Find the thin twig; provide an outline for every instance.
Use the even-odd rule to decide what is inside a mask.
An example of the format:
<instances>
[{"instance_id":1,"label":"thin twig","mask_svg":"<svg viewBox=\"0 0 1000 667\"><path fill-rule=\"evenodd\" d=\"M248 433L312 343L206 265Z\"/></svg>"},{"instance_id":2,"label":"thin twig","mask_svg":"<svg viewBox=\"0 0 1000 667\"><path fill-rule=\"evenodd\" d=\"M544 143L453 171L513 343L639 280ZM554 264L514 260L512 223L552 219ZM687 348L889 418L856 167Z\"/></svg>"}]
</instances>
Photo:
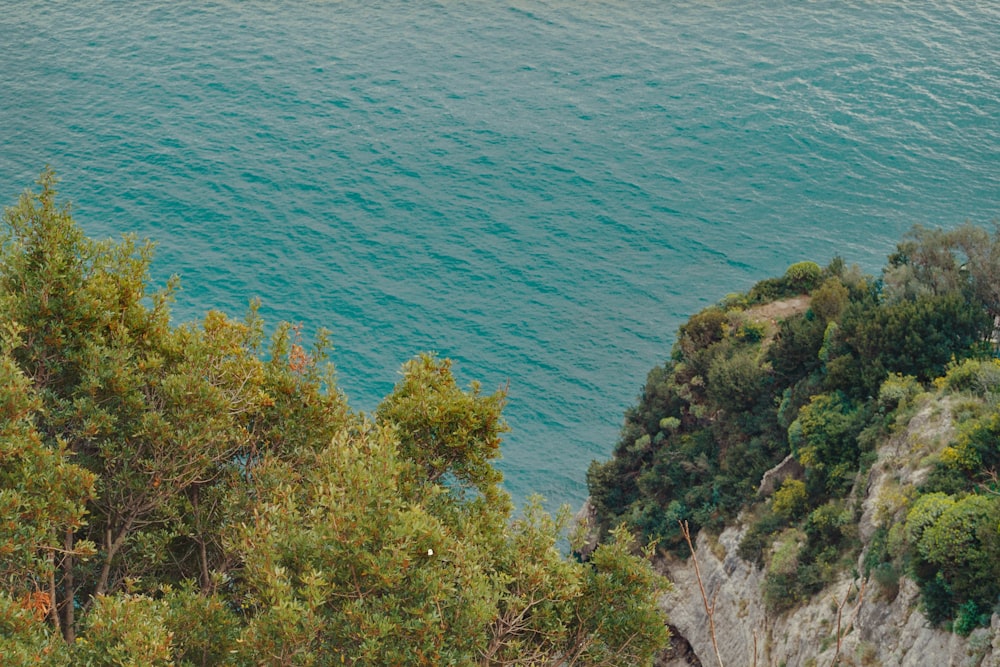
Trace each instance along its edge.
<instances>
[{"instance_id":1,"label":"thin twig","mask_svg":"<svg viewBox=\"0 0 1000 667\"><path fill-rule=\"evenodd\" d=\"M843 631L841 628L842 612L843 608L846 603L855 584L852 582L845 593L843 600L839 602L834 598L834 600L837 604L837 636L836 651L831 666L832 667L838 664L840 654L842 646L842 640L848 630L853 627L858 617L863 600L867 581L863 579L858 590L858 600L850 620Z\"/></svg>"},{"instance_id":2,"label":"thin twig","mask_svg":"<svg viewBox=\"0 0 1000 667\"><path fill-rule=\"evenodd\" d=\"M719 667L724 667L719 651L716 636L714 618L715 609L718 592L718 588L715 592L710 606L708 599L700 573L700 569L694 546L693 546L687 520L678 522L680 526L682 534L688 545L691 553L697 579L705 610L708 617L709 623L710 636Z\"/></svg>"}]
</instances>

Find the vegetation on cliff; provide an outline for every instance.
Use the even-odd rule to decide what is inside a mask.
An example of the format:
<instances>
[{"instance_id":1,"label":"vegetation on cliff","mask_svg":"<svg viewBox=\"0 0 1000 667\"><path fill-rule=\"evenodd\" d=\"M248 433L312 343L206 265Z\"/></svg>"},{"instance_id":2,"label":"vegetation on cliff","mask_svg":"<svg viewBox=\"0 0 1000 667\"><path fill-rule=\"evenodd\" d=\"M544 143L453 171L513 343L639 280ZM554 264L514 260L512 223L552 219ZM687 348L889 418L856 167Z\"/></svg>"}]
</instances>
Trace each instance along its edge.
<instances>
[{"instance_id":1,"label":"vegetation on cliff","mask_svg":"<svg viewBox=\"0 0 1000 667\"><path fill-rule=\"evenodd\" d=\"M593 463L588 474L591 501L603 529L624 521L635 530L682 555L686 552L678 521L715 531L743 509L750 524L739 554L768 569L764 595L774 612L796 605L858 561L859 497L878 444L904 422L919 394L958 392L962 397L958 440L928 462L933 471L922 484L901 491L898 501L882 513L874 546L865 553L863 573L890 585L904 573L920 583L925 611L934 622L954 621L954 629L964 632L988 620L1000 597L1000 490L996 478L1000 459L1000 366L995 358L995 324L1000 313L1000 237L968 224L948 231L914 227L889 258L880 278L866 276L837 258L825 268L809 262L795 264L780 278L761 281L746 294L733 295L693 316L680 328L670 360L651 371L638 404L627 412L621 437L610 461ZM775 489L759 489L763 475L790 456L802 474L785 473Z\"/></svg>"},{"instance_id":2,"label":"vegetation on cliff","mask_svg":"<svg viewBox=\"0 0 1000 667\"><path fill-rule=\"evenodd\" d=\"M45 172L38 193L27 193L5 214L0 263L0 652L5 664L92 665L645 665L668 638L655 598L665 584L625 530L615 531L585 564L562 556L557 547L568 513L553 518L531 503L516 520L494 464L504 430L504 394L458 388L447 360L422 355L404 366L399 384L370 417L349 410L326 363L326 337L307 350L294 326L279 325L268 343L254 307L241 322L211 311L200 324L173 325L169 316L174 284L150 292L148 271L152 247L127 237L121 243L89 241L55 199L53 174Z\"/></svg>"}]
</instances>

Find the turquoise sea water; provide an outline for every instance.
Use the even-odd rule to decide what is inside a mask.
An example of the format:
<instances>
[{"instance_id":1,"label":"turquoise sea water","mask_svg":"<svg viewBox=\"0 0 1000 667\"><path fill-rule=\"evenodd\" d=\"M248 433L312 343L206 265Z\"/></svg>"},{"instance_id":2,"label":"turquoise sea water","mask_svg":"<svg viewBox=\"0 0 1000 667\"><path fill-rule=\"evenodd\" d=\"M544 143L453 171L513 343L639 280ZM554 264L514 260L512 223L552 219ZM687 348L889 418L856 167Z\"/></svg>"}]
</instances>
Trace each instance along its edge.
<instances>
[{"instance_id":1,"label":"turquoise sea water","mask_svg":"<svg viewBox=\"0 0 1000 667\"><path fill-rule=\"evenodd\" d=\"M1000 5L993 0L668 2L518 1L187 1L7 0L0 8L0 200L10 205L47 162L58 171L80 222L93 237L133 231L159 242L154 279L180 274L184 288L174 309L177 320L190 320L215 307L240 316L253 295L262 298L264 316L332 329L341 384L356 409L371 410L392 387L402 361L426 349L454 358L462 383L478 378L488 390L509 383L508 435L502 468L516 500L536 490L555 502L579 503L586 495L584 476L589 460L609 456L626 406L633 403L649 368L667 358L676 328L692 312L804 258L824 263L837 253L873 272L907 227L1000 220Z\"/></svg>"}]
</instances>

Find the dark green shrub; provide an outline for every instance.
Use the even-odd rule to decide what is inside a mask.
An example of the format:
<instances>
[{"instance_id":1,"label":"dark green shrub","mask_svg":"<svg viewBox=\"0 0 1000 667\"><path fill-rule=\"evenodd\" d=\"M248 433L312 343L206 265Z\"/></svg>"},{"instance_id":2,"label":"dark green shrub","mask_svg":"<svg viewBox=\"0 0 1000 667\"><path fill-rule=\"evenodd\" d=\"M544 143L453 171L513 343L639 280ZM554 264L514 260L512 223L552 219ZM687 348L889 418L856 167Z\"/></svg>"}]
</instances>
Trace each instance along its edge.
<instances>
[{"instance_id":1,"label":"dark green shrub","mask_svg":"<svg viewBox=\"0 0 1000 667\"><path fill-rule=\"evenodd\" d=\"M960 470L954 466L945 464L939 461L933 467L918 490L923 494L929 494L938 492L953 495L964 493L970 490L971 485L967 476Z\"/></svg>"},{"instance_id":2,"label":"dark green shrub","mask_svg":"<svg viewBox=\"0 0 1000 667\"><path fill-rule=\"evenodd\" d=\"M925 580L920 580L921 605L925 615L932 624L941 624L951 618L954 608L954 597L951 589L941 572L937 572L933 577Z\"/></svg>"},{"instance_id":3,"label":"dark green shrub","mask_svg":"<svg viewBox=\"0 0 1000 667\"><path fill-rule=\"evenodd\" d=\"M842 493L851 483L857 470L859 452L858 436L865 423L865 414L854 401L850 401L842 393L815 395L808 405L801 407L797 420L788 428L788 437L792 452L805 467L807 485L811 498L816 501Z\"/></svg>"},{"instance_id":4,"label":"dark green shrub","mask_svg":"<svg viewBox=\"0 0 1000 667\"><path fill-rule=\"evenodd\" d=\"M714 306L708 308L693 316L681 327L678 333L678 343L685 355L690 356L694 351L704 349L722 340L729 322L729 317L725 311L720 308Z\"/></svg>"},{"instance_id":5,"label":"dark green shrub","mask_svg":"<svg viewBox=\"0 0 1000 667\"><path fill-rule=\"evenodd\" d=\"M952 628L954 632L962 636L967 636L978 627L988 627L990 623L990 612L982 610L979 604L972 600L968 600L964 604L960 605L956 613Z\"/></svg>"},{"instance_id":6,"label":"dark green shrub","mask_svg":"<svg viewBox=\"0 0 1000 667\"><path fill-rule=\"evenodd\" d=\"M871 571L872 576L882 589L884 598L890 603L898 597L901 572L892 562L883 562L875 566Z\"/></svg>"},{"instance_id":7,"label":"dark green shrub","mask_svg":"<svg viewBox=\"0 0 1000 667\"><path fill-rule=\"evenodd\" d=\"M824 322L837 320L849 302L850 292L839 278L831 277L811 293L810 309Z\"/></svg>"},{"instance_id":8,"label":"dark green shrub","mask_svg":"<svg viewBox=\"0 0 1000 667\"><path fill-rule=\"evenodd\" d=\"M941 295L920 295L913 299L884 303L853 304L846 309L841 321L836 361L832 358L828 365L831 385L851 395L863 397L874 396L888 372L913 376L925 383L943 374L950 361L982 354L981 343L991 334L993 323L985 309L956 293Z\"/></svg>"},{"instance_id":9,"label":"dark green shrub","mask_svg":"<svg viewBox=\"0 0 1000 667\"><path fill-rule=\"evenodd\" d=\"M766 353L766 359L772 368L777 384L790 386L819 369L821 365L819 351L823 343L825 324L817 318L809 319L802 315L789 318L781 322L777 335Z\"/></svg>"},{"instance_id":10,"label":"dark green shrub","mask_svg":"<svg viewBox=\"0 0 1000 667\"><path fill-rule=\"evenodd\" d=\"M760 567L764 567L764 555L772 540L775 533L786 525L786 521L780 516L768 510L756 521L750 527L744 535L738 547L737 553L743 559Z\"/></svg>"},{"instance_id":11,"label":"dark green shrub","mask_svg":"<svg viewBox=\"0 0 1000 667\"><path fill-rule=\"evenodd\" d=\"M884 526L880 526L873 533L869 541L868 549L865 554L862 564L862 573L867 577L874 568L890 560L890 556L888 548L888 542L889 530Z\"/></svg>"},{"instance_id":12,"label":"dark green shrub","mask_svg":"<svg viewBox=\"0 0 1000 667\"><path fill-rule=\"evenodd\" d=\"M748 409L760 400L762 396L767 394L767 389L770 382L770 375L767 369L758 365L756 351L750 349L738 351L734 354L716 357L709 368L707 397L721 408L735 412Z\"/></svg>"},{"instance_id":13,"label":"dark green shrub","mask_svg":"<svg viewBox=\"0 0 1000 667\"><path fill-rule=\"evenodd\" d=\"M794 573L768 572L765 578L763 589L765 604L770 613L780 613L798 605L822 589L830 577L824 575L823 568L815 564L802 564Z\"/></svg>"}]
</instances>

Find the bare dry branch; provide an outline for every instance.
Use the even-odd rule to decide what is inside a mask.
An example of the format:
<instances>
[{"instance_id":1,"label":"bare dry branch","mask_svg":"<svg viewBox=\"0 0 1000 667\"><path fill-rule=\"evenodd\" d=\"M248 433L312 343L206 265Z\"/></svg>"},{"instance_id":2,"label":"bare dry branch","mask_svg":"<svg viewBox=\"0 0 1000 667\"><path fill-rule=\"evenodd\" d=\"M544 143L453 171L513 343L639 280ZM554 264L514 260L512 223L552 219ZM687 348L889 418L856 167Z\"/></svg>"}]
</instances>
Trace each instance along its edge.
<instances>
[{"instance_id":1,"label":"bare dry branch","mask_svg":"<svg viewBox=\"0 0 1000 667\"><path fill-rule=\"evenodd\" d=\"M694 565L695 572L706 613L708 617L710 636L719 667L724 667L718 647L715 628L714 615L718 592L717 589L713 595L711 604L709 604L708 597L705 590L695 549L693 545L689 528L687 521L678 521L682 534L686 541L689 547Z\"/></svg>"}]
</instances>

